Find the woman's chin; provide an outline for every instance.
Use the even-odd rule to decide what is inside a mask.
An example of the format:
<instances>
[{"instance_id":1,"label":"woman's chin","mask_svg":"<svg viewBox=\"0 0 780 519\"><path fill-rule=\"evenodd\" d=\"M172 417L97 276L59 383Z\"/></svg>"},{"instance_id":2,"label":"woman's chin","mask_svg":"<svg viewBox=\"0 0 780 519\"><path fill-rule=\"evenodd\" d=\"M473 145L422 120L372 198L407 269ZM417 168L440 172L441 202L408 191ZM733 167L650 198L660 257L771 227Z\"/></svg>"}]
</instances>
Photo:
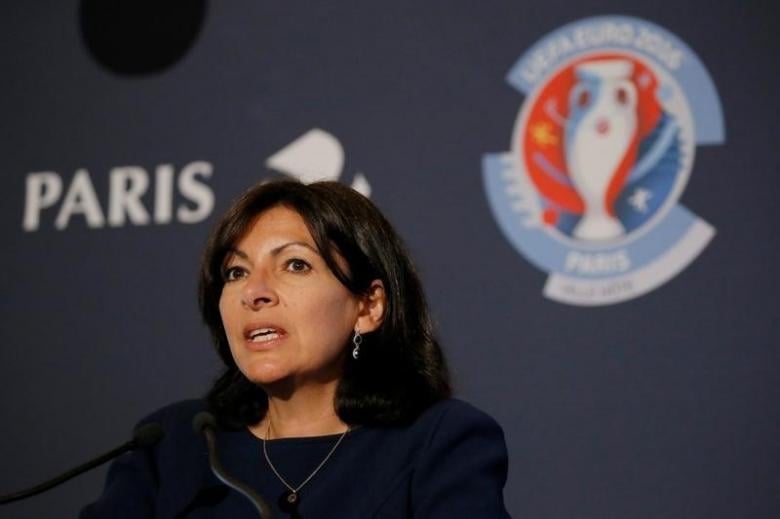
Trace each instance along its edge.
<instances>
[{"instance_id":1,"label":"woman's chin","mask_svg":"<svg viewBox=\"0 0 780 519\"><path fill-rule=\"evenodd\" d=\"M240 368L245 377L256 385L267 386L280 383L289 377L289 373L280 366L270 363L254 363L245 367Z\"/></svg>"}]
</instances>

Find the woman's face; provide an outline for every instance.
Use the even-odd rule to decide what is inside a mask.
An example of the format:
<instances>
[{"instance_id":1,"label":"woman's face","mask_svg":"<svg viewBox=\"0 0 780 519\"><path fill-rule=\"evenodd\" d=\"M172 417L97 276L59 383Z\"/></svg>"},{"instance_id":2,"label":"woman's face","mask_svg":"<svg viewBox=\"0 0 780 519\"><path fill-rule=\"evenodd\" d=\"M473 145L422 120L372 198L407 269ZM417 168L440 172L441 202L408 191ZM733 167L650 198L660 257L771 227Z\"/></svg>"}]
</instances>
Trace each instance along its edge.
<instances>
[{"instance_id":1,"label":"woman's face","mask_svg":"<svg viewBox=\"0 0 780 519\"><path fill-rule=\"evenodd\" d=\"M337 280L320 255L304 221L298 213L283 206L276 206L260 214L226 260L224 270L225 282L219 302L221 317L234 360L241 371L249 380L267 388L282 383L294 387L312 383L326 384L340 379L347 343L359 319L364 303Z\"/></svg>"}]
</instances>

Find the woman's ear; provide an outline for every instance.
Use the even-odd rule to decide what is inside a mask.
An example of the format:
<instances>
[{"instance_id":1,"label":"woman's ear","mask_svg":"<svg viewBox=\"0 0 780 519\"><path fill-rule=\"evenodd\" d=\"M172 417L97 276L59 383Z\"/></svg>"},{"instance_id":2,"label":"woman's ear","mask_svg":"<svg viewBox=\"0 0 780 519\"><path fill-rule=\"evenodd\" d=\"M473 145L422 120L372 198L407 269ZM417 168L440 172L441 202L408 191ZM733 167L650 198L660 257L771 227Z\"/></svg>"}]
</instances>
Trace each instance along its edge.
<instances>
[{"instance_id":1,"label":"woman's ear","mask_svg":"<svg viewBox=\"0 0 780 519\"><path fill-rule=\"evenodd\" d=\"M383 322L387 306L387 298L382 280L376 279L370 285L365 295L361 298L360 307L356 327L361 333L369 333L378 329Z\"/></svg>"}]
</instances>

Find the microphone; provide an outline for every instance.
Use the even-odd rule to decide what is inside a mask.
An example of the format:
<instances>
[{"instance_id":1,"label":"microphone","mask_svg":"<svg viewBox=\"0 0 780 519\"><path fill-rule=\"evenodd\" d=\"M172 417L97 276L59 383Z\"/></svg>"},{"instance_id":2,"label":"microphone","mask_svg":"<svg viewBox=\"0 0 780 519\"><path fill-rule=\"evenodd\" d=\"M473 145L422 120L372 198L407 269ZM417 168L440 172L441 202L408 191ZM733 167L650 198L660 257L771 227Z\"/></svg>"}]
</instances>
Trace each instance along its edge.
<instances>
[{"instance_id":1,"label":"microphone","mask_svg":"<svg viewBox=\"0 0 780 519\"><path fill-rule=\"evenodd\" d=\"M164 437L164 431L158 423L149 423L139 426L135 431L131 440L101 455L58 476L33 487L0 497L0 505L6 504L33 496L42 493L106 462L128 451L138 448L144 448L154 446Z\"/></svg>"},{"instance_id":2,"label":"microphone","mask_svg":"<svg viewBox=\"0 0 780 519\"><path fill-rule=\"evenodd\" d=\"M203 411L196 414L193 420L193 428L197 434L204 434L207 439L209 463L211 469L215 476L223 483L243 495L252 503L262 519L271 519L271 509L264 499L251 487L227 474L219 461L216 444L215 430L217 426L215 417L209 412Z\"/></svg>"}]
</instances>

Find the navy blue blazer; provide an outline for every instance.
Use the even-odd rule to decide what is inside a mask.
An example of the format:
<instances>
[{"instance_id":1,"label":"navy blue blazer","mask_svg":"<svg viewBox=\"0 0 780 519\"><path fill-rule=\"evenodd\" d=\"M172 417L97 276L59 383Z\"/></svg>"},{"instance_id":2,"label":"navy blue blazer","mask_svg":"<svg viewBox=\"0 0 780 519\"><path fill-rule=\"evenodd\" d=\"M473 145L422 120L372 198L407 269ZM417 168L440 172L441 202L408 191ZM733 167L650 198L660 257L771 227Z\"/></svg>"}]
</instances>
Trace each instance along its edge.
<instances>
[{"instance_id":1,"label":"navy blue blazer","mask_svg":"<svg viewBox=\"0 0 780 519\"><path fill-rule=\"evenodd\" d=\"M392 518L448 519L458 517L488 519L509 517L503 502L503 490L507 473L507 454L502 430L493 419L465 402L451 399L435 404L409 426L385 428L361 427L349 432L327 463L300 491L299 517L304 519L333 518L343 519ZM192 430L192 417L206 407L203 401L193 400L171 405L149 416L144 422L159 422L166 432L165 438L153 448L136 450L119 458L111 465L103 493L98 500L81 511L80 519L103 518L229 518L258 517L257 512L243 496L220 483L209 469L205 438ZM287 490L269 468L263 454L262 441L246 430L217 432L217 440L222 464L230 474L255 488L274 509L274 519L291 517L278 509L277 499ZM338 439L337 436L269 440L268 455L289 484L296 486L305 479L327 454Z\"/></svg>"}]
</instances>

